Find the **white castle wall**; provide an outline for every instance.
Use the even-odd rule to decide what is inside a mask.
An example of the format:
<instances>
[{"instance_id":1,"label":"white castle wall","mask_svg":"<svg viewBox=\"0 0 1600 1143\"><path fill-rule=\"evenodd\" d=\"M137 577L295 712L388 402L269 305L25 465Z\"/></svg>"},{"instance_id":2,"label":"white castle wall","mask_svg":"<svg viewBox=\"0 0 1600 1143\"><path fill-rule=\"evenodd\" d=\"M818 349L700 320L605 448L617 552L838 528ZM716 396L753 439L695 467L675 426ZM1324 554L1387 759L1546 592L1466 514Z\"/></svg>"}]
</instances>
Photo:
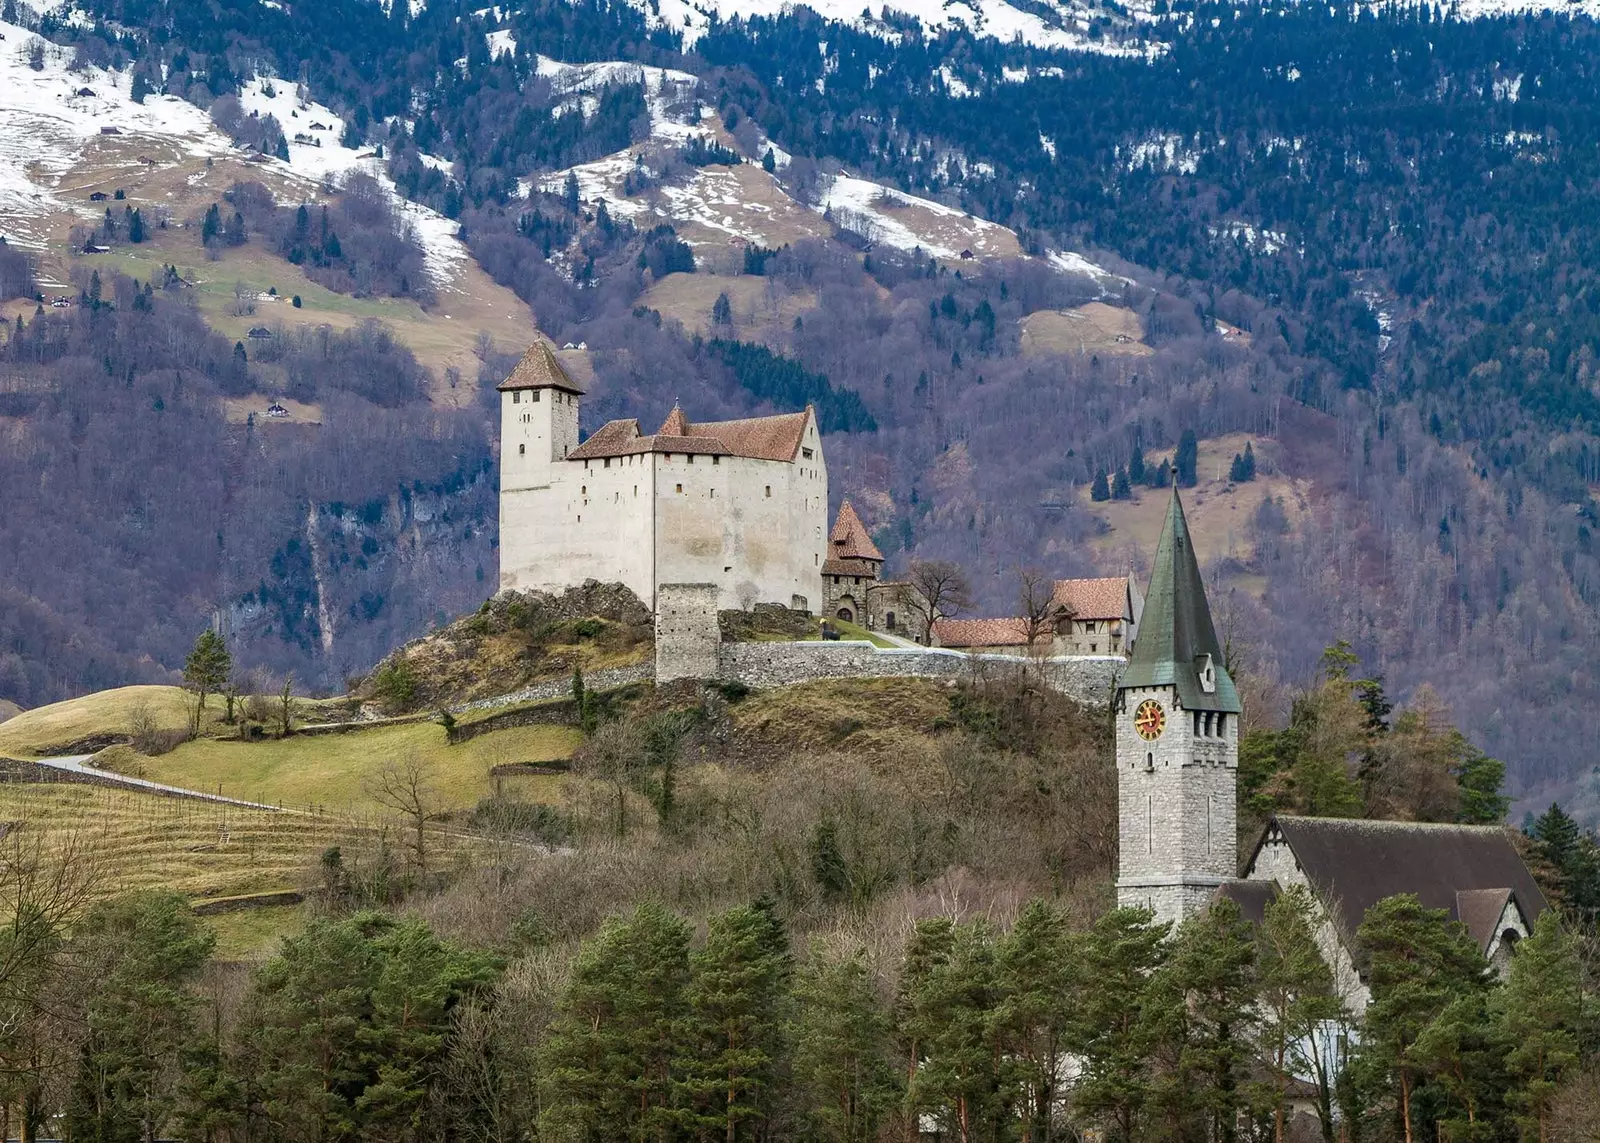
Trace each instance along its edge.
<instances>
[{"instance_id":1,"label":"white castle wall","mask_svg":"<svg viewBox=\"0 0 1600 1143\"><path fill-rule=\"evenodd\" d=\"M827 471L815 423L808 425L802 446L814 455L791 462L701 454L644 454L580 461L563 459L577 444L578 402L572 396L550 389L502 394L500 533L501 589L559 591L591 579L622 582L654 610L659 583L714 583L722 609L746 608L759 601L816 610L822 606L821 563L825 546Z\"/></svg>"}]
</instances>

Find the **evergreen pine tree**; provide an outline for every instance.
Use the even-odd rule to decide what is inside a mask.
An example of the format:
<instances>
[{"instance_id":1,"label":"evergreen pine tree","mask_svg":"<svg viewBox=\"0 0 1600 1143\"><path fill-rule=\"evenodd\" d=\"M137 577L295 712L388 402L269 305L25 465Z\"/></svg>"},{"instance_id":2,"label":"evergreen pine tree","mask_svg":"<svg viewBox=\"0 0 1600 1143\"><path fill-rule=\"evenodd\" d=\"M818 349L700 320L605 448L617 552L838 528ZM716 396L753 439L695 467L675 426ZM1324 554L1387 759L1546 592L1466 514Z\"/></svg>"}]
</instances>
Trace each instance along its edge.
<instances>
[{"instance_id":1,"label":"evergreen pine tree","mask_svg":"<svg viewBox=\"0 0 1600 1143\"><path fill-rule=\"evenodd\" d=\"M731 304L728 294L724 291L719 294L714 303L711 316L714 325L723 326L729 325L732 321Z\"/></svg>"},{"instance_id":2,"label":"evergreen pine tree","mask_svg":"<svg viewBox=\"0 0 1600 1143\"><path fill-rule=\"evenodd\" d=\"M145 891L114 897L95 906L75 927L69 951L82 980L80 1019L85 1032L66 1115L71 1138L103 1141L161 1139L174 1108L179 1061L191 1039L196 998L191 989L211 955L216 935L194 914L186 897L171 892Z\"/></svg>"},{"instance_id":3,"label":"evergreen pine tree","mask_svg":"<svg viewBox=\"0 0 1600 1143\"><path fill-rule=\"evenodd\" d=\"M1090 489L1091 500L1095 502L1105 502L1111 498L1111 493L1104 468L1096 470Z\"/></svg>"},{"instance_id":4,"label":"evergreen pine tree","mask_svg":"<svg viewBox=\"0 0 1600 1143\"><path fill-rule=\"evenodd\" d=\"M1004 1083L1027 1138L1046 1140L1056 1138L1055 1113L1065 1080L1063 1069L1072 1016L1072 998L1078 983L1075 972L1078 950L1061 911L1045 901L1030 902L1009 934L999 943L997 968L1000 1002L993 1015L1005 1064Z\"/></svg>"},{"instance_id":5,"label":"evergreen pine tree","mask_svg":"<svg viewBox=\"0 0 1600 1143\"><path fill-rule=\"evenodd\" d=\"M965 1140L994 1137L998 1126L1011 1117L1000 1099L1000 1055L990 1016L999 996L993 933L985 923L977 922L954 928L947 955L919 979L915 1004L921 1020L920 1059L907 1094L910 1112L917 1117L929 1116L954 1138Z\"/></svg>"},{"instance_id":6,"label":"evergreen pine tree","mask_svg":"<svg viewBox=\"0 0 1600 1143\"><path fill-rule=\"evenodd\" d=\"M1243 1103L1241 1089L1252 1054L1250 1033L1255 1018L1254 993L1255 945L1253 934L1233 901L1219 899L1203 912L1190 916L1179 929L1165 964L1153 974L1142 1015L1152 1075L1149 1096L1149 1114L1165 1122L1168 1138L1233 1139Z\"/></svg>"},{"instance_id":7,"label":"evergreen pine tree","mask_svg":"<svg viewBox=\"0 0 1600 1143\"><path fill-rule=\"evenodd\" d=\"M204 216L202 227L202 243L208 246L219 237L221 227L219 206L214 202L208 208Z\"/></svg>"},{"instance_id":8,"label":"evergreen pine tree","mask_svg":"<svg viewBox=\"0 0 1600 1143\"><path fill-rule=\"evenodd\" d=\"M1578 1065L1579 1035L1584 1026L1582 967L1575 938L1564 929L1555 910L1546 910L1535 923L1532 934L1518 944L1504 988L1494 996L1493 1007L1501 1042L1508 1047L1504 1063L1512 1081L1506 1097L1526 1138L1548 1139L1553 1100L1562 1079Z\"/></svg>"},{"instance_id":9,"label":"evergreen pine tree","mask_svg":"<svg viewBox=\"0 0 1600 1143\"><path fill-rule=\"evenodd\" d=\"M690 958L691 978L685 994L688 1010L683 1059L678 1067L685 1119L695 1129L731 1143L742 1137L757 1138L764 1134L761 1124L771 1110L789 1003L792 961L784 928L767 903L732 909L711 919L705 947Z\"/></svg>"},{"instance_id":10,"label":"evergreen pine tree","mask_svg":"<svg viewBox=\"0 0 1600 1143\"><path fill-rule=\"evenodd\" d=\"M642 904L627 919L613 918L579 950L540 1055L539 1076L545 1089L544 1110L551 1130L589 1139L651 1139L668 1134L677 1118L674 1102L677 1091L680 1034L688 1014L684 995L689 976L688 925L655 903Z\"/></svg>"},{"instance_id":11,"label":"evergreen pine tree","mask_svg":"<svg viewBox=\"0 0 1600 1143\"><path fill-rule=\"evenodd\" d=\"M861 953L831 961L817 947L796 982L797 1018L792 1032L794 1081L813 1136L828 1143L871 1143L879 1137L878 1126L894 1104L897 1090L895 1073L888 1060L889 1027Z\"/></svg>"},{"instance_id":12,"label":"evergreen pine tree","mask_svg":"<svg viewBox=\"0 0 1600 1143\"><path fill-rule=\"evenodd\" d=\"M207 696L222 689L232 672L232 661L223 639L215 631L208 628L200 634L186 658L183 671L183 679L196 694L196 709L192 728L198 733L201 713L204 709Z\"/></svg>"},{"instance_id":13,"label":"evergreen pine tree","mask_svg":"<svg viewBox=\"0 0 1600 1143\"><path fill-rule=\"evenodd\" d=\"M1148 909L1116 908L1101 916L1082 943L1078 971L1079 989L1073 993L1073 1019L1068 1040L1071 1052L1082 1059L1082 1072L1074 1093L1079 1111L1105 1124L1104 1138L1113 1143L1134 1143L1139 1140L1150 1090L1147 1025L1142 1018L1150 976L1166 959L1168 925L1155 923Z\"/></svg>"},{"instance_id":14,"label":"evergreen pine tree","mask_svg":"<svg viewBox=\"0 0 1600 1143\"><path fill-rule=\"evenodd\" d=\"M761 163L762 168L766 173L770 174L774 173L776 167L775 154L770 146L764 153Z\"/></svg>"},{"instance_id":15,"label":"evergreen pine tree","mask_svg":"<svg viewBox=\"0 0 1600 1143\"><path fill-rule=\"evenodd\" d=\"M1141 446L1135 445L1127 467L1128 478L1134 484L1144 484L1147 479L1146 464Z\"/></svg>"},{"instance_id":16,"label":"evergreen pine tree","mask_svg":"<svg viewBox=\"0 0 1600 1143\"><path fill-rule=\"evenodd\" d=\"M894 1027L901 1056L907 1068L904 1111L909 1121L915 1122L916 1110L913 1101L913 1090L920 1061L926 1049L926 1042L935 1032L939 1014L928 1009L926 1003L930 990L930 979L935 969L949 959L954 941L954 923L948 918L936 917L922 920L917 923L907 943L902 962L894 1012Z\"/></svg>"},{"instance_id":17,"label":"evergreen pine tree","mask_svg":"<svg viewBox=\"0 0 1600 1143\"><path fill-rule=\"evenodd\" d=\"M1245 475L1245 464L1241 454L1236 453L1230 465L1229 478L1230 482L1239 483L1247 481L1249 477Z\"/></svg>"},{"instance_id":18,"label":"evergreen pine tree","mask_svg":"<svg viewBox=\"0 0 1600 1143\"><path fill-rule=\"evenodd\" d=\"M1333 1130L1334 1077L1329 1072L1334 1063L1325 1057L1319 1032L1325 1025L1342 1017L1343 1005L1335 993L1333 977L1317 943L1312 925L1316 904L1305 886L1292 886L1268 905L1257 933L1257 992L1261 1015L1257 1040L1261 1057L1271 1072L1271 1107L1275 1143L1286 1141L1288 1095L1294 1076L1312 1076L1318 1088L1318 1112L1326 1138Z\"/></svg>"},{"instance_id":19,"label":"evergreen pine tree","mask_svg":"<svg viewBox=\"0 0 1600 1143\"><path fill-rule=\"evenodd\" d=\"M1256 474L1256 462L1252 442L1247 442L1243 455L1243 481L1253 480Z\"/></svg>"},{"instance_id":20,"label":"evergreen pine tree","mask_svg":"<svg viewBox=\"0 0 1600 1143\"><path fill-rule=\"evenodd\" d=\"M1368 909L1356 937L1367 958L1371 1000L1366 1011L1358 1058L1364 1084L1379 1100L1390 1099L1397 1108L1405 1143L1414 1143L1423 1127L1416 1114L1418 1091L1427 1074L1416 1050L1419 1039L1457 998L1485 988L1487 966L1477 946L1459 923L1451 922L1444 911L1425 909L1414 895L1406 894L1385 898Z\"/></svg>"},{"instance_id":21,"label":"evergreen pine tree","mask_svg":"<svg viewBox=\"0 0 1600 1143\"><path fill-rule=\"evenodd\" d=\"M131 101L137 104L142 104L151 90L148 80L144 72L140 70L135 72L132 81L130 95Z\"/></svg>"},{"instance_id":22,"label":"evergreen pine tree","mask_svg":"<svg viewBox=\"0 0 1600 1143\"><path fill-rule=\"evenodd\" d=\"M138 244L144 242L145 234L141 211L136 209L131 212L129 220L128 237L131 243Z\"/></svg>"},{"instance_id":23,"label":"evergreen pine tree","mask_svg":"<svg viewBox=\"0 0 1600 1143\"><path fill-rule=\"evenodd\" d=\"M1183 432L1174 460L1177 483L1180 487L1194 487L1197 483L1198 444L1195 432L1191 429Z\"/></svg>"},{"instance_id":24,"label":"evergreen pine tree","mask_svg":"<svg viewBox=\"0 0 1600 1143\"><path fill-rule=\"evenodd\" d=\"M1124 500L1131 499L1132 492L1129 474L1126 469L1120 469L1115 472L1110 492L1113 500Z\"/></svg>"}]
</instances>

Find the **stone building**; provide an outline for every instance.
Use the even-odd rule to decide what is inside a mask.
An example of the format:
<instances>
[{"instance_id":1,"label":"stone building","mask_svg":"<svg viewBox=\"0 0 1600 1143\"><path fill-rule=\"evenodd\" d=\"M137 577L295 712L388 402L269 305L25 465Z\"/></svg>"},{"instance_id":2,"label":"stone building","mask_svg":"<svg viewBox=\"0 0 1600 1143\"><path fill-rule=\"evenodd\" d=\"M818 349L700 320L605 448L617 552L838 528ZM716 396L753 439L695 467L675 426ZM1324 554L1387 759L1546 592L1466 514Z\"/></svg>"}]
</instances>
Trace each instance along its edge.
<instances>
[{"instance_id":1,"label":"stone building","mask_svg":"<svg viewBox=\"0 0 1600 1143\"><path fill-rule=\"evenodd\" d=\"M821 607L828 492L826 462L814 411L730 421L695 423L676 407L655 434L643 434L636 419L612 420L580 443L579 416L582 393L542 339L532 346L500 387L500 588L559 591L591 579L623 582L654 611L659 584L714 584L721 609L747 609L757 603L773 602L807 612Z\"/></svg>"},{"instance_id":2,"label":"stone building","mask_svg":"<svg viewBox=\"0 0 1600 1143\"><path fill-rule=\"evenodd\" d=\"M1058 580L1053 585L1052 601L1053 643L1051 653L1057 655L1126 654L1135 642L1145 603L1133 575L1119 577Z\"/></svg>"},{"instance_id":3,"label":"stone building","mask_svg":"<svg viewBox=\"0 0 1600 1143\"><path fill-rule=\"evenodd\" d=\"M879 583L884 557L874 543L849 500L844 499L829 537L827 554L822 567L824 608L822 614L851 623L868 625L867 594Z\"/></svg>"},{"instance_id":4,"label":"stone building","mask_svg":"<svg viewBox=\"0 0 1600 1143\"><path fill-rule=\"evenodd\" d=\"M1306 886L1315 901L1317 938L1346 1004L1359 1013L1370 999L1354 938L1366 910L1385 897L1406 893L1464 925L1494 967L1503 972L1515 947L1548 905L1503 827L1277 816L1269 822L1240 875L1237 871L1236 797L1240 700L1222 658L1178 492L1175 488L1157 550L1138 635L1114 697L1119 816L1118 904L1151 908L1159 921L1179 922L1222 897L1237 902L1246 918L1259 922L1272 899L1289 886Z\"/></svg>"}]
</instances>

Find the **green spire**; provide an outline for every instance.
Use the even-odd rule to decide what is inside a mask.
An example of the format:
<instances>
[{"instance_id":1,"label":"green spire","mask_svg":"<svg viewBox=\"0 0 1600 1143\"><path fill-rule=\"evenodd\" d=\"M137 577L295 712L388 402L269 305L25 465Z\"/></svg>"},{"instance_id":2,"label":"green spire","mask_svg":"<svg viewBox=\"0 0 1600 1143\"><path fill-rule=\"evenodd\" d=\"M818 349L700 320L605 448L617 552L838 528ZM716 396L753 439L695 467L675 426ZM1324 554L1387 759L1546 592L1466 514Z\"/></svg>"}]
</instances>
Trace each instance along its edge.
<instances>
[{"instance_id":1,"label":"green spire","mask_svg":"<svg viewBox=\"0 0 1600 1143\"><path fill-rule=\"evenodd\" d=\"M1203 583L1176 485L1174 485L1167 518L1158 544L1146 600L1131 658L1119 684L1123 687L1175 685L1181 705L1186 709L1239 712L1241 708L1236 689L1224 666L1222 651L1211 619ZM1213 685L1205 686L1208 658Z\"/></svg>"}]
</instances>

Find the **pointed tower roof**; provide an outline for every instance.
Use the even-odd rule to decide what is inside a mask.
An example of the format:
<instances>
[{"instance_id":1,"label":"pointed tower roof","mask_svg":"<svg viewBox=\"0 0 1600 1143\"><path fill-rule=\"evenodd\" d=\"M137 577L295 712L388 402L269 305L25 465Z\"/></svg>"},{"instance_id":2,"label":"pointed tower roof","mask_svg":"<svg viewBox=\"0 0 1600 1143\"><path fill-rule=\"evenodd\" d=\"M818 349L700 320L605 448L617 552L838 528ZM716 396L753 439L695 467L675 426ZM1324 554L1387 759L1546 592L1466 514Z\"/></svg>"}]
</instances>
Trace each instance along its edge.
<instances>
[{"instance_id":1,"label":"pointed tower roof","mask_svg":"<svg viewBox=\"0 0 1600 1143\"><path fill-rule=\"evenodd\" d=\"M497 388L501 392L516 390L553 388L582 396L583 391L569 376L556 358L553 348L544 338L540 337L528 349L509 375Z\"/></svg>"},{"instance_id":2,"label":"pointed tower roof","mask_svg":"<svg viewBox=\"0 0 1600 1143\"><path fill-rule=\"evenodd\" d=\"M844 498L830 536L831 554L837 558L859 558L882 561L884 557L872 540L867 530L848 499Z\"/></svg>"},{"instance_id":3,"label":"pointed tower roof","mask_svg":"<svg viewBox=\"0 0 1600 1143\"><path fill-rule=\"evenodd\" d=\"M1120 687L1174 685L1183 708L1235 712L1242 710L1236 689L1223 663L1222 650L1213 625L1201 575L1176 485L1158 545L1138 635Z\"/></svg>"},{"instance_id":4,"label":"pointed tower roof","mask_svg":"<svg viewBox=\"0 0 1600 1143\"><path fill-rule=\"evenodd\" d=\"M658 431L658 436L685 437L689 435L689 426L686 416L676 402L666 420Z\"/></svg>"}]
</instances>

